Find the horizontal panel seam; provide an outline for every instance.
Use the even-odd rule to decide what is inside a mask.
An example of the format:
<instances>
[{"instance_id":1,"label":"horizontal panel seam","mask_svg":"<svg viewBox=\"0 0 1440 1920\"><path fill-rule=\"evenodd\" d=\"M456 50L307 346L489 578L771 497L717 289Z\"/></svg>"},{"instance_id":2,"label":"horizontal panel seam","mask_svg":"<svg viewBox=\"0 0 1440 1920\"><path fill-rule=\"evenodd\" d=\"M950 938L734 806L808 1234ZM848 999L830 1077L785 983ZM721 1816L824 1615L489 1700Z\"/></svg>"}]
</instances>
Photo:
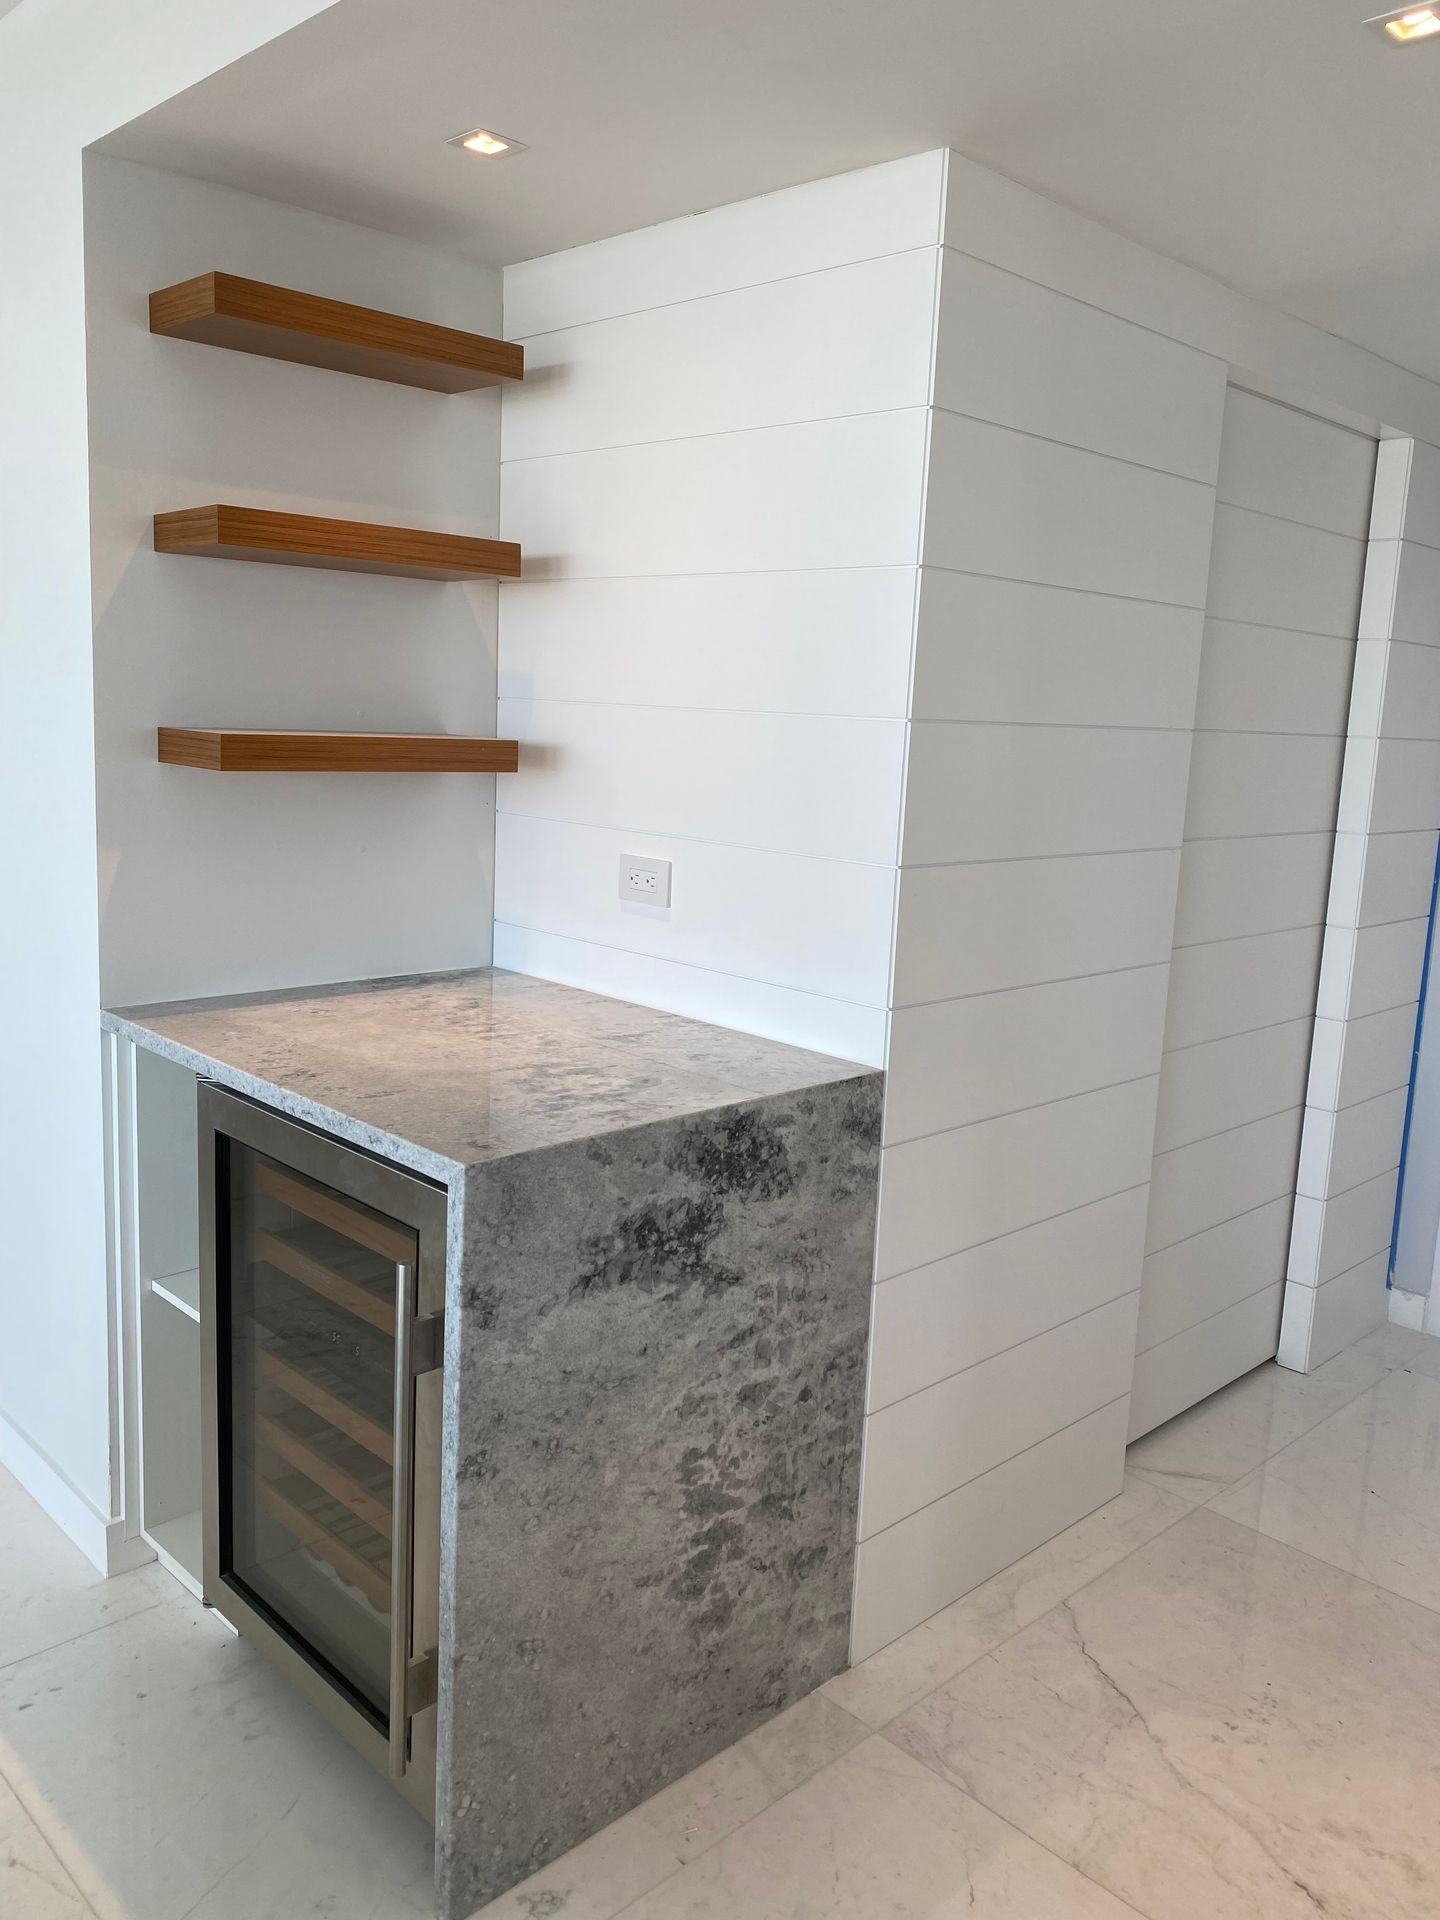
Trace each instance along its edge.
<instances>
[{"instance_id":1,"label":"horizontal panel seam","mask_svg":"<svg viewBox=\"0 0 1440 1920\"><path fill-rule=\"evenodd\" d=\"M881 1151L908 1146L955 1133L966 1131L972 1127L1040 1110L1078 1098L1158 1080L1158 1069L1147 1073L1129 1076L1118 1081L1074 1089L1013 1108L1008 1108L903 1137L884 1139Z\"/></svg>"},{"instance_id":2,"label":"horizontal panel seam","mask_svg":"<svg viewBox=\"0 0 1440 1920\"><path fill-rule=\"evenodd\" d=\"M658 447L674 447L757 434L781 433L820 425L847 424L855 421L888 418L909 414L924 418L930 410L923 398L915 402L834 414L824 414L780 421L751 423L746 425L602 444L597 446L558 449L544 453L501 457L502 484L505 469L546 461L581 460L617 452L642 451Z\"/></svg>"},{"instance_id":3,"label":"horizontal panel seam","mask_svg":"<svg viewBox=\"0 0 1440 1920\"><path fill-rule=\"evenodd\" d=\"M563 933L553 929L531 926L519 921L497 916L496 927L568 942L573 945L594 947L634 959L740 981L769 990L795 994L805 998L885 1016L889 1010L884 1004L851 1000L838 994L821 992L813 988L799 987L698 962L619 946L590 936Z\"/></svg>"},{"instance_id":4,"label":"horizontal panel seam","mask_svg":"<svg viewBox=\"0 0 1440 1920\"><path fill-rule=\"evenodd\" d=\"M1165 1346L1195 1333L1201 1328L1249 1304L1263 1295L1283 1288L1287 1282L1283 1271L1277 1278L1267 1281L1250 1292L1144 1348L1137 1347L1136 1360L1157 1353Z\"/></svg>"},{"instance_id":5,"label":"horizontal panel seam","mask_svg":"<svg viewBox=\"0 0 1440 1920\"><path fill-rule=\"evenodd\" d=\"M1176 479L1180 484L1197 488L1213 496L1215 489L1214 482L1186 473L1038 431L1012 422L972 413L961 409L935 404L931 411L946 417L992 428L1040 444L1060 447L1066 450L1079 452L1086 457L1125 466L1135 471L1155 474Z\"/></svg>"},{"instance_id":6,"label":"horizontal panel seam","mask_svg":"<svg viewBox=\"0 0 1440 1920\"><path fill-rule=\"evenodd\" d=\"M1282 1193L1270 1197L1242 1210L1238 1213L1199 1229L1164 1247L1153 1249L1145 1253L1142 1258L1142 1269L1150 1260L1158 1257L1205 1235L1248 1218L1284 1201L1294 1201L1294 1190L1288 1189ZM1142 1293L1144 1285L1142 1276Z\"/></svg>"},{"instance_id":7,"label":"horizontal panel seam","mask_svg":"<svg viewBox=\"0 0 1440 1920\"><path fill-rule=\"evenodd\" d=\"M1134 1297L1139 1291L1139 1280L1100 1301L1035 1331L918 1387L867 1409L867 1421L878 1415L945 1386L973 1371L1116 1305L1120 1301Z\"/></svg>"},{"instance_id":8,"label":"horizontal panel seam","mask_svg":"<svg viewBox=\"0 0 1440 1920\"><path fill-rule=\"evenodd\" d=\"M519 344L560 333L569 332L715 299L723 299L735 294L839 272L852 268L915 255L938 254L942 249L939 239L914 246L830 262L803 270L711 289L703 292L565 322L560 325L506 336Z\"/></svg>"},{"instance_id":9,"label":"horizontal panel seam","mask_svg":"<svg viewBox=\"0 0 1440 1920\"><path fill-rule=\"evenodd\" d=\"M496 817L532 820L560 826L602 832L617 833L702 846L721 847L738 851L811 861L828 865L853 867L887 874L896 871L893 863L886 861L869 861L843 855L822 853L798 848L721 840L654 827L642 827L631 823L604 821L590 821L523 810L496 805Z\"/></svg>"},{"instance_id":10,"label":"horizontal panel seam","mask_svg":"<svg viewBox=\"0 0 1440 1920\"><path fill-rule=\"evenodd\" d=\"M859 1541L861 1547L867 1546L898 1526L904 1525L920 1514L950 1498L967 1487L1008 1465L1102 1413L1129 1400L1128 1391L1089 1411L1013 1454L941 1493Z\"/></svg>"},{"instance_id":11,"label":"horizontal panel seam","mask_svg":"<svg viewBox=\"0 0 1440 1920\"><path fill-rule=\"evenodd\" d=\"M1082 1202L1053 1214L963 1246L890 1274L876 1276L874 1284L875 1290L920 1273L963 1255L991 1247L1040 1226L1047 1225L1128 1195L1146 1190L1149 1184L1148 1179Z\"/></svg>"},{"instance_id":12,"label":"horizontal panel seam","mask_svg":"<svg viewBox=\"0 0 1440 1920\"><path fill-rule=\"evenodd\" d=\"M1154 1161L1187 1152L1196 1146L1225 1138L1237 1132L1264 1125L1272 1121L1294 1115L1303 1116L1306 1109L1303 1099L1286 1107L1219 1129L1215 1133L1156 1152L1153 1157Z\"/></svg>"},{"instance_id":13,"label":"horizontal panel seam","mask_svg":"<svg viewBox=\"0 0 1440 1920\"><path fill-rule=\"evenodd\" d=\"M944 994L921 1000L893 1001L891 1011L896 1015L1005 995L1041 991L1049 987L1071 984L1129 974L1155 971L1170 964L1170 955L1166 953L1158 957L1116 966L1093 969L1074 974L1010 983L1001 986L977 988L961 993Z\"/></svg>"}]
</instances>

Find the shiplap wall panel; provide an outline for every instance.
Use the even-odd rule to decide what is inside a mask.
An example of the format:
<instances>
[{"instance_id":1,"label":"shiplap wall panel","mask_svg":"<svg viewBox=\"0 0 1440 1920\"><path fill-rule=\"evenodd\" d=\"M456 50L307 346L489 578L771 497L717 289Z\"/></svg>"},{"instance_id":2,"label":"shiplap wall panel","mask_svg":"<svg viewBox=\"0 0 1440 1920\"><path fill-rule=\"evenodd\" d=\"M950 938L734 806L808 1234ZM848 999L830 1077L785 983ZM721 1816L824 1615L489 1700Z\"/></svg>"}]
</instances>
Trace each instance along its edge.
<instances>
[{"instance_id":1,"label":"shiplap wall panel","mask_svg":"<svg viewBox=\"0 0 1440 1920\"><path fill-rule=\"evenodd\" d=\"M943 158L931 155L792 190L512 267L505 275L506 334L527 344L527 381L510 395L502 420L501 519L526 552L525 577L501 594L500 713L526 744L519 773L501 782L497 828L497 960L880 1064L886 1053L897 857L926 458ZM674 886L668 912L618 899L619 857L630 852L671 860Z\"/></svg>"},{"instance_id":2,"label":"shiplap wall panel","mask_svg":"<svg viewBox=\"0 0 1440 1920\"><path fill-rule=\"evenodd\" d=\"M1374 441L1232 386L1226 400L1185 826L1141 1306L1130 1432L1140 1435L1275 1352L1320 982L1320 961L1353 678L1375 460Z\"/></svg>"},{"instance_id":3,"label":"shiplap wall panel","mask_svg":"<svg viewBox=\"0 0 1440 1920\"><path fill-rule=\"evenodd\" d=\"M920 616L927 643L916 655L912 712L916 720L1007 720L1023 709L1032 724L1190 729L1202 617L1198 611L1062 587L931 568L922 576Z\"/></svg>"},{"instance_id":4,"label":"shiplap wall panel","mask_svg":"<svg viewBox=\"0 0 1440 1920\"><path fill-rule=\"evenodd\" d=\"M876 1285L868 1405L873 1412L993 1356L1124 1294L1142 1249L1147 1192L1139 1186L910 1271Z\"/></svg>"},{"instance_id":5,"label":"shiplap wall panel","mask_svg":"<svg viewBox=\"0 0 1440 1920\"><path fill-rule=\"evenodd\" d=\"M1174 938L1176 948L1273 933L1290 932L1309 924L1317 894L1324 897L1331 860L1332 835L1326 831L1313 834L1245 837L1186 843L1180 875Z\"/></svg>"},{"instance_id":6,"label":"shiplap wall panel","mask_svg":"<svg viewBox=\"0 0 1440 1920\"><path fill-rule=\"evenodd\" d=\"M911 867L901 874L893 995L896 1008L974 993L1167 962L1179 850L1156 851Z\"/></svg>"},{"instance_id":7,"label":"shiplap wall panel","mask_svg":"<svg viewBox=\"0 0 1440 1920\"><path fill-rule=\"evenodd\" d=\"M857 1654L973 1583L1119 1487L1189 760L1226 370L1219 363L1096 309L949 252L943 270L902 849L864 1523L856 1601ZM996 1512L1002 1489L1025 1499L1029 1525ZM1073 1447L1078 1467L1041 1493L1039 1480Z\"/></svg>"}]
</instances>

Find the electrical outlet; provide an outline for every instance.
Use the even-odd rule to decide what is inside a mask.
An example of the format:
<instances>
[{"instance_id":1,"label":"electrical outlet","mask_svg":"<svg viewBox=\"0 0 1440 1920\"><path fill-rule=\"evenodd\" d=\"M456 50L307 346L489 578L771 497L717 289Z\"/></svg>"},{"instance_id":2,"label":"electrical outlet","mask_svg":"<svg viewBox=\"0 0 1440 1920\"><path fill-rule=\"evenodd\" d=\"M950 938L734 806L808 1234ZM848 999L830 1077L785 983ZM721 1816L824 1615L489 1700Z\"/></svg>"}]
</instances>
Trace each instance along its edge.
<instances>
[{"instance_id":1,"label":"electrical outlet","mask_svg":"<svg viewBox=\"0 0 1440 1920\"><path fill-rule=\"evenodd\" d=\"M671 901L671 862L643 856L625 855L620 860L619 894L622 901L638 901L653 907L669 908Z\"/></svg>"}]
</instances>

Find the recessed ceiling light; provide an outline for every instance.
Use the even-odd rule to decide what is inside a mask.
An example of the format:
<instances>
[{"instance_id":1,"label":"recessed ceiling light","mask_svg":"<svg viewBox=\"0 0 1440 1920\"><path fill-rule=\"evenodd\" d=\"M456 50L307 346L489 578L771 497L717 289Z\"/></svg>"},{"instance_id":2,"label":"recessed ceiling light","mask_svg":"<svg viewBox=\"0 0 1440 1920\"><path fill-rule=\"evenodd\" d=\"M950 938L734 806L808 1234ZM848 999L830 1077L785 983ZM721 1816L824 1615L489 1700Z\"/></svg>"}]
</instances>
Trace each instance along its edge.
<instances>
[{"instance_id":1,"label":"recessed ceiling light","mask_svg":"<svg viewBox=\"0 0 1440 1920\"><path fill-rule=\"evenodd\" d=\"M1440 6L1427 5L1403 10L1374 17L1364 23L1383 35L1393 43L1407 44L1440 35Z\"/></svg>"},{"instance_id":2,"label":"recessed ceiling light","mask_svg":"<svg viewBox=\"0 0 1440 1920\"><path fill-rule=\"evenodd\" d=\"M488 129L476 128L452 137L447 143L483 157L497 158L525 149L523 143Z\"/></svg>"}]
</instances>

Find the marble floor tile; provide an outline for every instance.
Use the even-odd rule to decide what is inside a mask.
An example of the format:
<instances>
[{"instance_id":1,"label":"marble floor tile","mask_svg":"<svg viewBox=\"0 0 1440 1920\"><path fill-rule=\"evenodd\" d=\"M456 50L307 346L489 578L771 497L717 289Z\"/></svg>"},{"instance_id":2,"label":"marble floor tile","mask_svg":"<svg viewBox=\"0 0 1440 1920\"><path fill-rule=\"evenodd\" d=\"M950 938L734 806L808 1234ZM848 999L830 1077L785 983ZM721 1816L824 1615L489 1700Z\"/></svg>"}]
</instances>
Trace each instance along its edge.
<instances>
[{"instance_id":1,"label":"marble floor tile","mask_svg":"<svg viewBox=\"0 0 1440 1920\"><path fill-rule=\"evenodd\" d=\"M196 1912L208 1920L243 1912L249 1920L295 1920L322 1913L357 1920L403 1920L427 1912L434 1836L424 1822L272 1669L172 1583L177 1598L0 1670L0 1769L101 1920L179 1920Z\"/></svg>"},{"instance_id":2,"label":"marble floor tile","mask_svg":"<svg viewBox=\"0 0 1440 1920\"><path fill-rule=\"evenodd\" d=\"M176 1582L153 1564L107 1581L9 1474L0 1467L0 1668L156 1604L176 1592Z\"/></svg>"},{"instance_id":3,"label":"marble floor tile","mask_svg":"<svg viewBox=\"0 0 1440 1920\"><path fill-rule=\"evenodd\" d=\"M1219 1513L1416 1602L1440 1611L1440 1378L1398 1370L1209 1504Z\"/></svg>"},{"instance_id":4,"label":"marble floor tile","mask_svg":"<svg viewBox=\"0 0 1440 1920\"><path fill-rule=\"evenodd\" d=\"M0 1778L0 1913L8 1920L93 1920L93 1912L7 1783Z\"/></svg>"},{"instance_id":5,"label":"marble floor tile","mask_svg":"<svg viewBox=\"0 0 1440 1920\"><path fill-rule=\"evenodd\" d=\"M626 1920L844 1920L1058 1920L1134 1920L1120 1902L877 1735L870 1737L626 1910Z\"/></svg>"},{"instance_id":6,"label":"marble floor tile","mask_svg":"<svg viewBox=\"0 0 1440 1920\"><path fill-rule=\"evenodd\" d=\"M867 1727L817 1691L662 1791L638 1809L641 1816L682 1861L691 1860L865 1738Z\"/></svg>"},{"instance_id":7,"label":"marble floor tile","mask_svg":"<svg viewBox=\"0 0 1440 1920\"><path fill-rule=\"evenodd\" d=\"M1155 1920L1313 1920L1321 1913L1353 1920L1429 1920L1440 1908L1440 1618L1208 1510L1196 1511L894 1723L884 1736Z\"/></svg>"},{"instance_id":8,"label":"marble floor tile","mask_svg":"<svg viewBox=\"0 0 1440 1920\"><path fill-rule=\"evenodd\" d=\"M1135 1474L1128 1474L1123 1493L887 1647L827 1683L822 1691L852 1715L877 1729L1182 1517L1192 1503Z\"/></svg>"},{"instance_id":9,"label":"marble floor tile","mask_svg":"<svg viewBox=\"0 0 1440 1920\"><path fill-rule=\"evenodd\" d=\"M1383 1356L1350 1348L1307 1376L1267 1363L1132 1444L1127 1453L1128 1469L1197 1506L1209 1500L1383 1378L1392 1365Z\"/></svg>"},{"instance_id":10,"label":"marble floor tile","mask_svg":"<svg viewBox=\"0 0 1440 1920\"><path fill-rule=\"evenodd\" d=\"M637 1813L631 1813L596 1833L558 1860L479 1910L486 1920L579 1920L610 1920L680 1871L680 1859Z\"/></svg>"},{"instance_id":11,"label":"marble floor tile","mask_svg":"<svg viewBox=\"0 0 1440 1920\"><path fill-rule=\"evenodd\" d=\"M1379 1359L1390 1368L1424 1374L1440 1380L1440 1339L1433 1335L1393 1325L1387 1325L1364 1337L1351 1351L1358 1354Z\"/></svg>"}]
</instances>

